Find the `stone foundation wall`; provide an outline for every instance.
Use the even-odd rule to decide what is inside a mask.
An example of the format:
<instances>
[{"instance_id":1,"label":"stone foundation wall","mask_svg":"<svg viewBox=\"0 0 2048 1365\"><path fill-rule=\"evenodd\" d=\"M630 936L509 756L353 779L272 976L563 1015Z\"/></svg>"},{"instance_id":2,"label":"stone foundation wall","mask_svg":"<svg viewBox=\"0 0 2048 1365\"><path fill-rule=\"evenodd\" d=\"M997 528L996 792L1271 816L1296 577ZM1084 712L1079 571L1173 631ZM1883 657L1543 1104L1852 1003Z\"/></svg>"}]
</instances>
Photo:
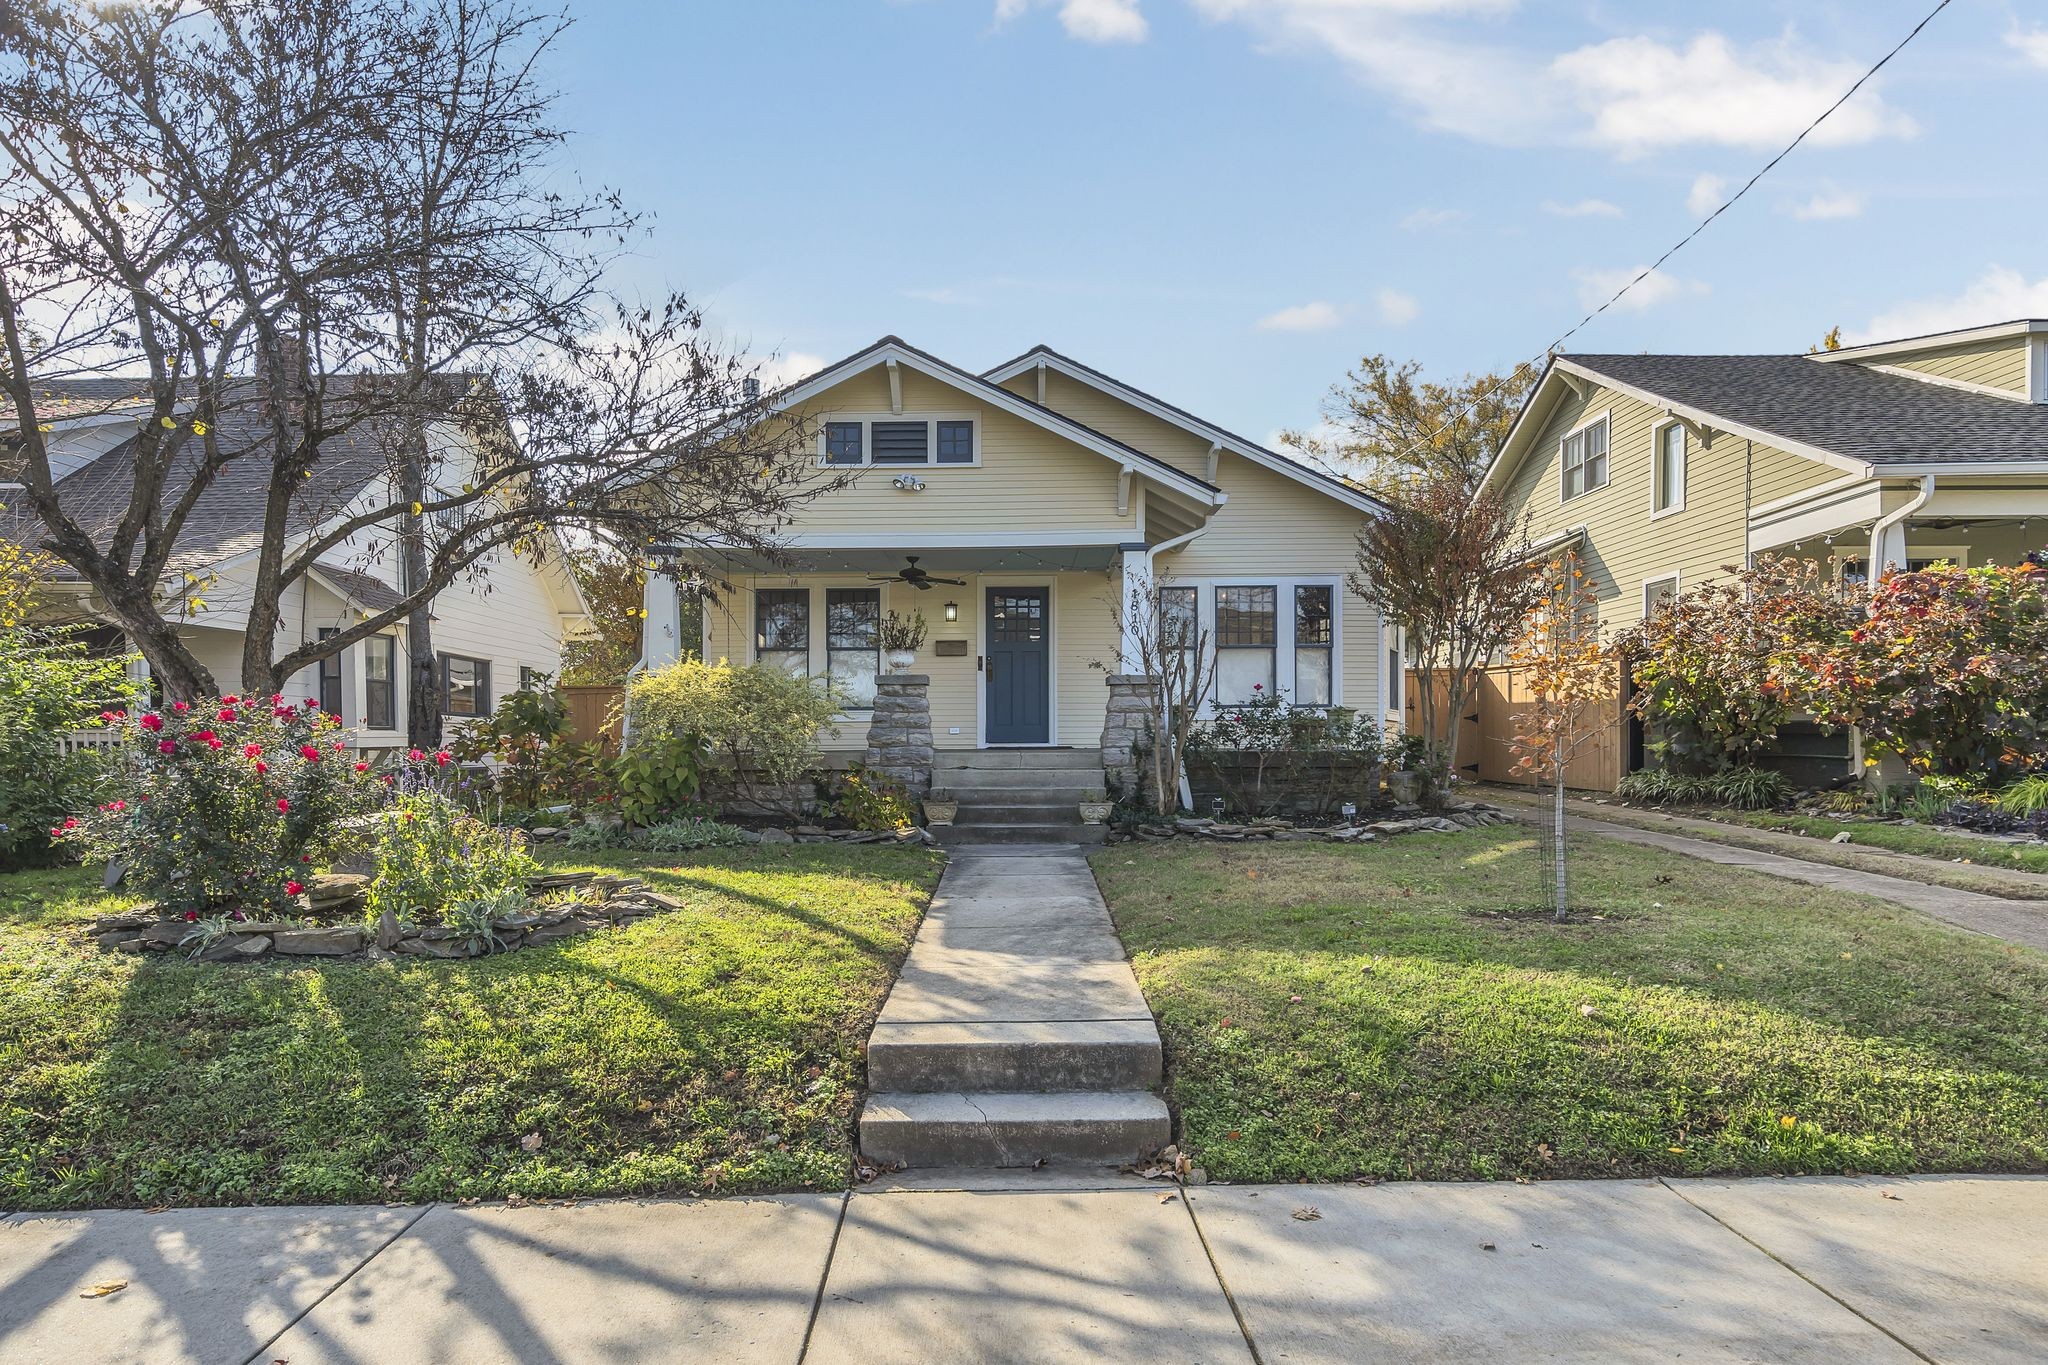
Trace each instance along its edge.
<instances>
[{"instance_id":1,"label":"stone foundation wall","mask_svg":"<svg viewBox=\"0 0 2048 1365\"><path fill-rule=\"evenodd\" d=\"M929 674L885 673L878 677L864 766L904 786L913 798L922 799L931 789L934 757L928 690Z\"/></svg>"},{"instance_id":2,"label":"stone foundation wall","mask_svg":"<svg viewBox=\"0 0 2048 1365\"><path fill-rule=\"evenodd\" d=\"M1152 744L1158 704L1157 678L1150 675L1110 675L1105 679L1109 689L1102 740L1102 760L1107 788L1127 799L1137 794L1138 766L1134 750Z\"/></svg>"}]
</instances>

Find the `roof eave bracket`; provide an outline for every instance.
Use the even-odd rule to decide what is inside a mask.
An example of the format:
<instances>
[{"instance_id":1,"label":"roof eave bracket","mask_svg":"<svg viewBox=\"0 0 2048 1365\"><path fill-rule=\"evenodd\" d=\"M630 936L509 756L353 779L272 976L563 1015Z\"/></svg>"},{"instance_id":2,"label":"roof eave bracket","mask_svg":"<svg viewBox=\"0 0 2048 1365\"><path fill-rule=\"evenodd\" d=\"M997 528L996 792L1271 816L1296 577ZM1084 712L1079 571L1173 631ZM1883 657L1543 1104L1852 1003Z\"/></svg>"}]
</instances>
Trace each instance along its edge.
<instances>
[{"instance_id":1,"label":"roof eave bracket","mask_svg":"<svg viewBox=\"0 0 2048 1365\"><path fill-rule=\"evenodd\" d=\"M900 416L903 412L902 385L900 368L895 357L889 357L886 361L886 365L890 396L890 407L892 414Z\"/></svg>"},{"instance_id":2,"label":"roof eave bracket","mask_svg":"<svg viewBox=\"0 0 2048 1365\"><path fill-rule=\"evenodd\" d=\"M1121 518L1129 514L1131 484L1135 470L1131 465L1124 465L1119 472L1117 482L1117 515Z\"/></svg>"}]
</instances>

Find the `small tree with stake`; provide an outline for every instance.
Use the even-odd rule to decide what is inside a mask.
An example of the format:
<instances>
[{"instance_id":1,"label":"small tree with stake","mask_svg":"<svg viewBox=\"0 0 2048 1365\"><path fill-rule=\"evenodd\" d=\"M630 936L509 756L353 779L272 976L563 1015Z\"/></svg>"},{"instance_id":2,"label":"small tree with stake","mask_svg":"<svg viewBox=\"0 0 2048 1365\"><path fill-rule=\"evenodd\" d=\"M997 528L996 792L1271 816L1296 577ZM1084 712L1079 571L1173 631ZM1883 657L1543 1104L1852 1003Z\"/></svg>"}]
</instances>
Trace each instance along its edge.
<instances>
[{"instance_id":1,"label":"small tree with stake","mask_svg":"<svg viewBox=\"0 0 2048 1365\"><path fill-rule=\"evenodd\" d=\"M1192 588L1176 587L1170 581L1144 581L1130 588L1117 610L1120 637L1127 641L1140 673L1153 679L1157 689L1150 748L1141 758L1140 780L1157 815L1170 817L1176 809L1186 747L1204 699L1209 695L1214 681L1215 658L1209 634L1201 629Z\"/></svg>"},{"instance_id":2,"label":"small tree with stake","mask_svg":"<svg viewBox=\"0 0 2048 1365\"><path fill-rule=\"evenodd\" d=\"M1540 597L1527 615L1509 659L1533 696L1512 741L1516 770L1551 787L1553 794L1553 855L1554 903L1557 920L1564 921L1569 906L1565 798L1567 773L1577 751L1598 734L1582 723L1596 706L1611 699L1616 679L1613 651L1603 639L1597 615L1597 597L1575 556L1549 562L1539 579Z\"/></svg>"}]
</instances>

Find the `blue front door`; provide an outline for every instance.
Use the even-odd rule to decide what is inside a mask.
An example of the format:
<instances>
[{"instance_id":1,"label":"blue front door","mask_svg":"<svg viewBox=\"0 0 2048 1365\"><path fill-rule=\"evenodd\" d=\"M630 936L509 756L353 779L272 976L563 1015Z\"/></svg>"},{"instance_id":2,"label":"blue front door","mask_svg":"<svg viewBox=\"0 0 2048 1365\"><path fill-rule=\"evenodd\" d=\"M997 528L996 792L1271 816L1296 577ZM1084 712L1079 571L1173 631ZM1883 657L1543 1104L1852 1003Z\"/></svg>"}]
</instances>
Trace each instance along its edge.
<instances>
[{"instance_id":1,"label":"blue front door","mask_svg":"<svg viewBox=\"0 0 2048 1365\"><path fill-rule=\"evenodd\" d=\"M1042 744L1051 742L1050 713L1049 589L1039 587L992 587L987 590L985 685L986 699L985 739L988 744Z\"/></svg>"}]
</instances>

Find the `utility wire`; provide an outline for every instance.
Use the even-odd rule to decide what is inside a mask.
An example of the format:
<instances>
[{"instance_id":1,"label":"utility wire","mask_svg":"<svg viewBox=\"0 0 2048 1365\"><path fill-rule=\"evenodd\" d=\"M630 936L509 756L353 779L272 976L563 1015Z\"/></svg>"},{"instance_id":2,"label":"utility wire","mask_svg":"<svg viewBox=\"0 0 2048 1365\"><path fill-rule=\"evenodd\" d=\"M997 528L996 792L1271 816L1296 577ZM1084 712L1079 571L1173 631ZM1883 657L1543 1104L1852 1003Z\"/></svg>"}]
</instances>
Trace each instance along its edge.
<instances>
[{"instance_id":1,"label":"utility wire","mask_svg":"<svg viewBox=\"0 0 2048 1365\"><path fill-rule=\"evenodd\" d=\"M1533 359L1521 361L1504 377L1497 380L1461 408L1455 416L1402 452L1400 459L1416 453L1473 412L1486 398L1561 348L1564 343L1614 305L1701 234L1712 223L1736 203L1848 101L1926 28L1954 0L1940 0L1901 40L1863 74L1848 89L1724 201L1665 252L1549 344Z\"/></svg>"}]
</instances>

